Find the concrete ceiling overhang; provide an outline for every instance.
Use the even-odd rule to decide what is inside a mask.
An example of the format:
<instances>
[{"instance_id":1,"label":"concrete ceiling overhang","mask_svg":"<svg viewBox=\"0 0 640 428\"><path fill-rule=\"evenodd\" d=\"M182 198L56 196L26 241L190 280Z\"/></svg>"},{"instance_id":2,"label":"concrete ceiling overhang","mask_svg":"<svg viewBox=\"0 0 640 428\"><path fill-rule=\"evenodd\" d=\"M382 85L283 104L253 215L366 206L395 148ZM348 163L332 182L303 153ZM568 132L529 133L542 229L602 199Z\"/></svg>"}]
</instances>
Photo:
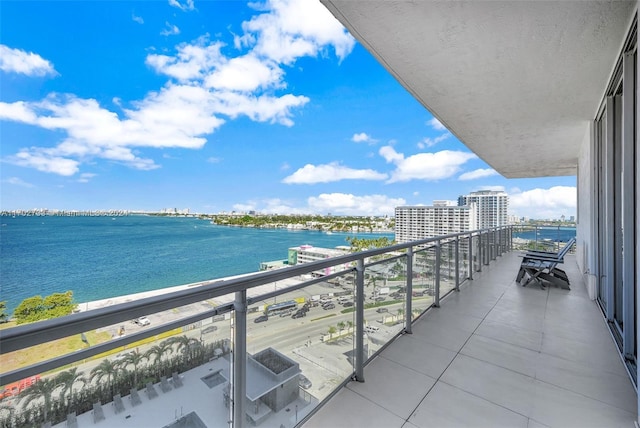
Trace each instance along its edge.
<instances>
[{"instance_id":1,"label":"concrete ceiling overhang","mask_svg":"<svg viewBox=\"0 0 640 428\"><path fill-rule=\"evenodd\" d=\"M324 5L395 78L463 143L506 178L576 175L579 150L603 96L636 7L637 2L555 1L443 1L380 1L320 0Z\"/></svg>"}]
</instances>

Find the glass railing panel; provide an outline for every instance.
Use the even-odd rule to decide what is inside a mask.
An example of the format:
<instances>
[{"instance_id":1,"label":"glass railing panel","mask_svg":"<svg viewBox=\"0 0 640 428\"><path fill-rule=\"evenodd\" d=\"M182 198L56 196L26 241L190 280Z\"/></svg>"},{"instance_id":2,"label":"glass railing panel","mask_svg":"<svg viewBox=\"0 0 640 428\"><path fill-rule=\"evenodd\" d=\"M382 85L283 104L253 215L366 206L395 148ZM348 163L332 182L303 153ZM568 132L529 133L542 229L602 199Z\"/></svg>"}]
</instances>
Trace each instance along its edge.
<instances>
[{"instance_id":1,"label":"glass railing panel","mask_svg":"<svg viewBox=\"0 0 640 428\"><path fill-rule=\"evenodd\" d=\"M365 297L364 306L364 321L366 359L370 357L400 332L405 326L407 271L407 258L404 256L365 267L364 279Z\"/></svg>"},{"instance_id":2,"label":"glass railing panel","mask_svg":"<svg viewBox=\"0 0 640 428\"><path fill-rule=\"evenodd\" d=\"M247 395L245 405L248 424L258 426L281 427L293 427L354 372L354 348L355 314L354 310L355 276L351 273L322 281L250 305L247 320Z\"/></svg>"},{"instance_id":3,"label":"glass railing panel","mask_svg":"<svg viewBox=\"0 0 640 428\"><path fill-rule=\"evenodd\" d=\"M455 241L450 241L441 244L440 251L441 251L440 260L440 296L442 297L453 289L455 288Z\"/></svg>"},{"instance_id":4,"label":"glass railing panel","mask_svg":"<svg viewBox=\"0 0 640 428\"><path fill-rule=\"evenodd\" d=\"M414 318L428 309L433 304L435 293L435 247L430 247L415 252L413 259L413 269L412 294L411 298L413 317Z\"/></svg>"},{"instance_id":5,"label":"glass railing panel","mask_svg":"<svg viewBox=\"0 0 640 428\"><path fill-rule=\"evenodd\" d=\"M100 353L67 363L63 366L44 370L37 374L3 386L5 391L0 414L0 426L40 426L47 423L63 427L70 425L89 426L102 421L105 426L131 427L150 426L169 426L182 418L199 418L210 427L225 424L230 417L222 399L208 401L202 398L221 392L229 377L230 327L230 314L209 317L192 323L190 319L213 308L212 302L200 302L130 321L116 324L1 355L3 361L13 358L20 361L21 367L31 365L30 355L39 354L37 359L45 361L80 350L100 345L105 347ZM125 345L118 342L138 333L170 322L174 323L170 328ZM16 367L2 364L3 375ZM181 319L190 320L180 325Z\"/></svg>"},{"instance_id":6,"label":"glass railing panel","mask_svg":"<svg viewBox=\"0 0 640 428\"><path fill-rule=\"evenodd\" d=\"M459 261L458 265L459 273L459 283L461 284L468 278L469 272L469 259L470 237L461 237L459 240Z\"/></svg>"}]
</instances>

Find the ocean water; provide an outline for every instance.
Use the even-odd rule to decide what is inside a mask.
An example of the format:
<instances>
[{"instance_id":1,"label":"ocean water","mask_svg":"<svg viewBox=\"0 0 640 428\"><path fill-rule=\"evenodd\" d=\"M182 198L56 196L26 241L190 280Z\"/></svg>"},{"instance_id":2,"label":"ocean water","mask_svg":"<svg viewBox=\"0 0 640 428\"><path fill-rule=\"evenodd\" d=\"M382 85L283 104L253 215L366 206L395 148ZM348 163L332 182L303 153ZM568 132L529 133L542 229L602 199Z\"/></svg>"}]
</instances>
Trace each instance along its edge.
<instances>
[{"instance_id":1,"label":"ocean water","mask_svg":"<svg viewBox=\"0 0 640 428\"><path fill-rule=\"evenodd\" d=\"M513 236L519 238L529 240L548 240L556 242L567 242L572 238L576 237L576 227L539 227L536 229L528 229L524 231L518 231L517 225L513 235Z\"/></svg>"},{"instance_id":2,"label":"ocean water","mask_svg":"<svg viewBox=\"0 0 640 428\"><path fill-rule=\"evenodd\" d=\"M73 291L76 302L83 302L258 271L260 262L287 259L288 248L305 244L330 248L340 245L348 245L345 238L355 235L346 233L326 233L315 231L291 231L279 229L261 229L215 226L208 221L191 218L174 218L146 216L102 217L0 217L0 301L6 300L10 312L24 299L36 295L45 296L55 292ZM383 234L358 234L359 237L394 237L393 233Z\"/></svg>"}]
</instances>

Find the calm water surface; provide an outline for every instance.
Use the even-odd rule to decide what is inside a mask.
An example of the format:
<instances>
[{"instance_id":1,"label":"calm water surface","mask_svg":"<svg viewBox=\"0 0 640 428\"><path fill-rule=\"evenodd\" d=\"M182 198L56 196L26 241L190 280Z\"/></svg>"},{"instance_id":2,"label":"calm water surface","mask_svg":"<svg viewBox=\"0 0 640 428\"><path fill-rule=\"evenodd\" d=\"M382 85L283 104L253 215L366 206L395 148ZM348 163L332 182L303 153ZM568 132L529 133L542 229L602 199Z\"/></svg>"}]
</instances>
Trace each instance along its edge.
<instances>
[{"instance_id":1,"label":"calm water surface","mask_svg":"<svg viewBox=\"0 0 640 428\"><path fill-rule=\"evenodd\" d=\"M328 234L316 231L297 231L225 227L213 225L207 221L190 218L172 218L147 216L105 217L2 217L0 231L0 300L6 300L11 312L24 298L72 290L76 301L83 302L257 271L261 261L286 260L288 248L305 244L330 248L340 245L347 245L346 238L354 234L338 233ZM386 236L393 240L394 234L363 234L359 237L375 237Z\"/></svg>"}]
</instances>

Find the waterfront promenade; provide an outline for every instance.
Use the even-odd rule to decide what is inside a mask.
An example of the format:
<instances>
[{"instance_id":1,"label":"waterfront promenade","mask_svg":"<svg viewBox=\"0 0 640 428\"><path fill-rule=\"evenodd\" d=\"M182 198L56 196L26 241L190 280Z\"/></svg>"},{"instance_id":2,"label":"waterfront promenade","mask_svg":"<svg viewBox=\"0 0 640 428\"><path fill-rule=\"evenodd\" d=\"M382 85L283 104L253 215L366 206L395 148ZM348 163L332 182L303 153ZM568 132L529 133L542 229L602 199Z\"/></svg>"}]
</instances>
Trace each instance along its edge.
<instances>
[{"instance_id":1,"label":"waterfront promenade","mask_svg":"<svg viewBox=\"0 0 640 428\"><path fill-rule=\"evenodd\" d=\"M142 292L86 302L78 303L77 309L81 312L97 309L150 297L166 294L218 282L222 282L233 279L252 275L255 273L249 273L210 280L158 289ZM288 278L288 279L267 284L253 288L248 291L249 296L257 296L269 292L289 287L305 280L301 278ZM229 294L217 297L215 302L219 305L231 302L235 299L232 294Z\"/></svg>"}]
</instances>

